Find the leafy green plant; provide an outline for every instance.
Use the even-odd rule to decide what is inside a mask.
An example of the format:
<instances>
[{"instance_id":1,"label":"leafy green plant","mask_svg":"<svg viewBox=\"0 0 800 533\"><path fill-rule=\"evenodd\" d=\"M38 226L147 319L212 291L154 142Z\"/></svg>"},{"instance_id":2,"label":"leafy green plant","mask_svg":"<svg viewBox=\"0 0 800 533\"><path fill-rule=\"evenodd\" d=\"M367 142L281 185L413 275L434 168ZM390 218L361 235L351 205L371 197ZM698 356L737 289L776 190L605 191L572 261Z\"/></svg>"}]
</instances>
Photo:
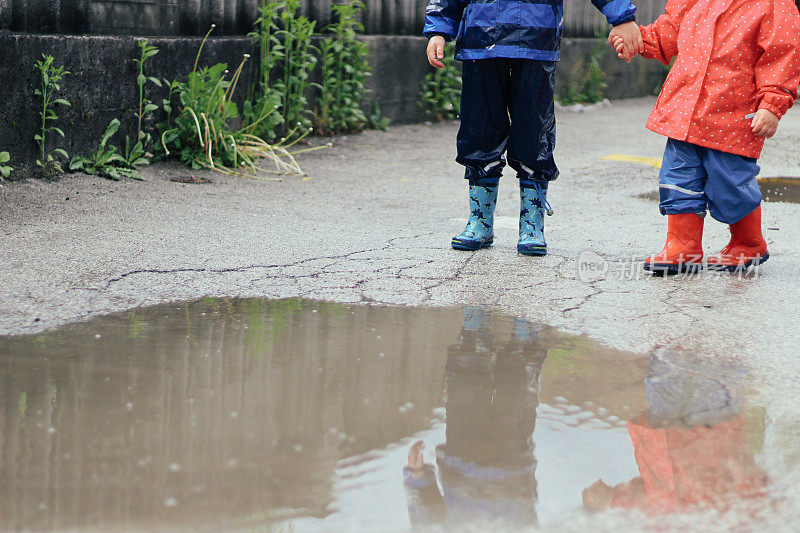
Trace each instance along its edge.
<instances>
[{"instance_id":1,"label":"leafy green plant","mask_svg":"<svg viewBox=\"0 0 800 533\"><path fill-rule=\"evenodd\" d=\"M147 115L158 109L157 105L153 104L145 95L145 86L149 82L161 88L163 83L159 79L145 74L145 63L159 52L158 48L149 45L147 39L137 41L140 51L140 57L134 60L138 67L137 85L138 91L138 110L136 114L137 126L136 142L132 146L130 140L126 135L124 158L130 167L149 164L152 154L146 151L151 141L151 135L143 131L142 124Z\"/></svg>"},{"instance_id":2,"label":"leafy green plant","mask_svg":"<svg viewBox=\"0 0 800 533\"><path fill-rule=\"evenodd\" d=\"M279 16L282 28L274 33L281 43L277 48L282 54L281 68L282 75L273 86L281 98L280 108L282 115L283 138L287 141L296 141L311 132L311 121L309 117L308 103L305 94L310 85L309 77L317 61L314 53L316 49L311 43L316 23L311 21L306 17L297 15L302 0L286 0Z\"/></svg>"},{"instance_id":3,"label":"leafy green plant","mask_svg":"<svg viewBox=\"0 0 800 533\"><path fill-rule=\"evenodd\" d=\"M10 165L4 165L10 161L10 156L9 152L5 152L0 152L0 181L3 181L4 179L9 177L13 169Z\"/></svg>"},{"instance_id":4,"label":"leafy green plant","mask_svg":"<svg viewBox=\"0 0 800 533\"><path fill-rule=\"evenodd\" d=\"M93 175L99 175L116 181L124 177L136 179L142 179L141 175L125 158L118 154L116 148L108 143L117 132L121 124L119 120L115 118L109 124L101 138L99 145L94 154L88 157L82 156L76 156L71 159L69 167L71 171L79 171Z\"/></svg>"},{"instance_id":5,"label":"leafy green plant","mask_svg":"<svg viewBox=\"0 0 800 533\"><path fill-rule=\"evenodd\" d=\"M431 72L424 78L419 95L419 104L426 114L436 120L454 120L460 116L460 102L462 87L462 77L460 68L455 61L450 60L444 63L445 67ZM455 52L455 44L451 42L446 45L445 56L452 58Z\"/></svg>"},{"instance_id":6,"label":"leafy green plant","mask_svg":"<svg viewBox=\"0 0 800 533\"><path fill-rule=\"evenodd\" d=\"M376 100L372 105L372 110L370 114L367 118L368 120L369 129L386 130L391 123L391 119L383 116L379 104Z\"/></svg>"},{"instance_id":7,"label":"leafy green plant","mask_svg":"<svg viewBox=\"0 0 800 533\"><path fill-rule=\"evenodd\" d=\"M194 68L185 81L177 82L175 92L177 103L173 124L162 123L159 127L160 135L160 147L167 156L173 151L177 152L184 163L196 169L207 168L233 174L254 175L260 168L257 163L257 158L266 158L275 164L277 172L303 174L293 155L300 152L288 152L293 143L272 145L250 132L254 125L246 123L237 129L232 122L240 117L238 107L232 98L249 55L245 55L241 63L230 78L226 63L221 63L208 67L198 67L203 48L214 26L203 40L197 55Z\"/></svg>"},{"instance_id":8,"label":"leafy green plant","mask_svg":"<svg viewBox=\"0 0 800 533\"><path fill-rule=\"evenodd\" d=\"M169 80L165 78L162 81L163 86L166 86L168 90L168 94L167 98L162 99L162 107L167 115L166 125L171 125L172 121L173 103L173 99L179 88L179 82L176 80Z\"/></svg>"},{"instance_id":9,"label":"leafy green plant","mask_svg":"<svg viewBox=\"0 0 800 533\"><path fill-rule=\"evenodd\" d=\"M366 44L358 40L358 33L363 30L363 25L357 21L358 14L364 9L364 4L359 0L351 0L347 3L332 6L337 21L324 29L330 36L322 40L320 44L322 80L319 86L320 94L318 108L315 117L315 127L319 133L357 132L366 128L370 122L359 106L366 91L365 81L370 69L367 61L368 51Z\"/></svg>"},{"instance_id":10,"label":"leafy green plant","mask_svg":"<svg viewBox=\"0 0 800 533\"><path fill-rule=\"evenodd\" d=\"M275 75L276 68L284 56L280 39L278 37L278 11L283 2L273 0L261 0L259 11L259 16L255 24L256 30L248 35L258 44L259 54L259 77L253 97L245 101L243 105L243 117L248 126L247 132L270 142L275 139L278 127L283 123L284 118L280 108L283 101L282 93L271 84L271 77Z\"/></svg>"},{"instance_id":11,"label":"leafy green plant","mask_svg":"<svg viewBox=\"0 0 800 533\"><path fill-rule=\"evenodd\" d=\"M587 64L581 64L575 69L576 79L562 90L558 96L559 103L563 105L586 104L591 104L599 102L604 99L604 90L607 86L606 81L606 75L601 66L601 60L605 51L605 46L598 46L591 53Z\"/></svg>"},{"instance_id":12,"label":"leafy green plant","mask_svg":"<svg viewBox=\"0 0 800 533\"><path fill-rule=\"evenodd\" d=\"M42 173L47 175L51 172L63 172L60 162L55 156L69 157L65 150L59 149L47 150L47 137L50 132L66 137L62 129L49 124L59 119L54 106L71 106L70 102L61 98L57 98L57 94L61 89L62 78L70 73L63 66L57 67L53 65L54 61L53 56L43 54L42 59L37 61L34 68L40 74L41 86L33 92L42 99L42 109L39 115L41 128L34 138L39 148L39 158L36 163Z\"/></svg>"}]
</instances>

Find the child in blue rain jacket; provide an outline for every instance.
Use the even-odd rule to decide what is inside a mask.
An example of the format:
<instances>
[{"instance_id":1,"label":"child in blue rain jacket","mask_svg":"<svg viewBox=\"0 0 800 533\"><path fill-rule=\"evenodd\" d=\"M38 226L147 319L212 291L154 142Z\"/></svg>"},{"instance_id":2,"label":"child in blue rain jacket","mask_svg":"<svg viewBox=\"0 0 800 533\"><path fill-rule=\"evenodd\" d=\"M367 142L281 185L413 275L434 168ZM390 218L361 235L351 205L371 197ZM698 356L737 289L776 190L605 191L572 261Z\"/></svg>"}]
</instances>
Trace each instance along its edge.
<instances>
[{"instance_id":1,"label":"child in blue rain jacket","mask_svg":"<svg viewBox=\"0 0 800 533\"><path fill-rule=\"evenodd\" d=\"M431 66L443 68L445 41L456 40L456 59L463 61L463 87L461 103L461 125L457 139L457 161L466 167L465 176L469 183L470 215L465 231L452 239L453 249L476 250L491 245L494 239L493 224L499 179L506 162L517 172L521 194L518 252L527 255L546 255L547 247L544 237L544 213L552 214L546 195L549 182L557 178L559 173L553 158L555 144L554 77L563 24L563 0L429 0L424 33L429 39L427 54ZM640 52L641 38L635 19L636 8L627 0L591 0L614 27L611 34L623 38L630 55Z\"/></svg>"}]
</instances>

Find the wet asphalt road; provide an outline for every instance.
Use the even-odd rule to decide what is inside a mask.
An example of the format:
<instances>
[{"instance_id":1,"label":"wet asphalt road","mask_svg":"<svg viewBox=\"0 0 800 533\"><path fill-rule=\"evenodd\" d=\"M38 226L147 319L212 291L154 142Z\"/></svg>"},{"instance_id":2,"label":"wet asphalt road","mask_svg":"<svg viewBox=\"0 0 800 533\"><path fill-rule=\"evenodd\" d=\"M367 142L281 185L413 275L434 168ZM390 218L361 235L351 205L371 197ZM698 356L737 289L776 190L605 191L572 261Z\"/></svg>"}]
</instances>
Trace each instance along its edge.
<instances>
[{"instance_id":1,"label":"wet asphalt road","mask_svg":"<svg viewBox=\"0 0 800 533\"><path fill-rule=\"evenodd\" d=\"M453 162L456 124L410 125L336 139L335 147L300 157L307 177L286 176L281 182L243 179L208 173L194 173L171 162L148 169L146 182L113 181L73 174L55 182L27 181L0 186L0 334L29 333L113 311L204 296L301 297L335 301L435 306L475 304L589 336L617 347L642 351L668 343L707 357L736 358L752 368L764 394L775 393L781 402L797 402L789 391L800 379L800 365L797 361L800 245L795 233L800 219L800 206L787 203L766 203L763 218L772 258L756 276L745 278L705 275L673 279L652 278L641 273L640 261L663 246L665 223L652 199L638 197L656 190L657 170L647 162L660 157L665 139L643 128L654 98L619 102L583 113L560 111L557 159L563 173L549 194L557 214L546 221L550 255L535 259L516 254L517 187L510 171L501 185L495 246L476 253L451 251L449 238L462 229L467 203L460 167ZM762 156L762 176L800 176L800 109L792 109ZM727 242L727 228L712 220L706 225L705 253L714 253ZM167 179L191 174L211 176L213 184L185 185ZM637 162L603 159L614 154L646 158ZM598 270L579 272L580 263L597 265Z\"/></svg>"}]
</instances>

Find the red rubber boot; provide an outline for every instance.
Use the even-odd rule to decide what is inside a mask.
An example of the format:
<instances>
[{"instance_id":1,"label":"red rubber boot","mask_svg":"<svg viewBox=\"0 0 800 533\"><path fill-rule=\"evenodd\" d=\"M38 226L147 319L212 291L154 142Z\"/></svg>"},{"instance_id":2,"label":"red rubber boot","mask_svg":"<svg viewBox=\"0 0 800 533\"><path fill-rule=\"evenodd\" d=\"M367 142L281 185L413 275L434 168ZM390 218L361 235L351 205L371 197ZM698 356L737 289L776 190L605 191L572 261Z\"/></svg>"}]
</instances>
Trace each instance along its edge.
<instances>
[{"instance_id":1,"label":"red rubber boot","mask_svg":"<svg viewBox=\"0 0 800 533\"><path fill-rule=\"evenodd\" d=\"M661 253L649 257L645 260L644 269L658 275L671 275L686 272L697 272L702 270L703 251L702 246L702 238L704 218L692 213L668 215L668 230L666 243Z\"/></svg>"},{"instance_id":2,"label":"red rubber boot","mask_svg":"<svg viewBox=\"0 0 800 533\"><path fill-rule=\"evenodd\" d=\"M729 243L717 254L708 258L708 266L710 270L733 272L746 269L752 266L756 266L766 261L770 257L767 248L767 244L763 236L761 226L761 205L741 220L730 226L731 238Z\"/></svg>"}]
</instances>

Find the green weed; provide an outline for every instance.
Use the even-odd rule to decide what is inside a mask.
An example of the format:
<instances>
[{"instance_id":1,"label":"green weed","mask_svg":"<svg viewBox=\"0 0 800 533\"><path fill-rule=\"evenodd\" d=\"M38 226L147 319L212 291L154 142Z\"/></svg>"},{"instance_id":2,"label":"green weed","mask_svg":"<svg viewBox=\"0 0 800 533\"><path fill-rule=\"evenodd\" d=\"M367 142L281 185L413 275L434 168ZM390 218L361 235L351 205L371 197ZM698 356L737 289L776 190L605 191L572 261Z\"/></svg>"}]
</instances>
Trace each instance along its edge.
<instances>
[{"instance_id":1,"label":"green weed","mask_svg":"<svg viewBox=\"0 0 800 533\"><path fill-rule=\"evenodd\" d=\"M256 30L248 35L258 44L259 54L259 77L253 97L245 101L243 105L243 119L249 125L247 132L265 140L271 142L276 138L278 127L283 124L284 119L281 109L283 96L279 90L271 84L271 79L275 72L277 66L284 56L278 36L278 11L282 3L274 0L261 0L258 19L255 24Z\"/></svg>"},{"instance_id":2,"label":"green weed","mask_svg":"<svg viewBox=\"0 0 800 533\"><path fill-rule=\"evenodd\" d=\"M124 159L130 167L149 164L152 156L147 150L151 142L151 135L143 131L142 124L147 115L158 109L158 106L145 97L145 87L148 82L162 88L162 81L154 77L145 75L145 63L159 52L158 48L149 45L147 40L140 40L136 42L140 49L140 57L134 60L138 67L137 85L138 91L138 110L136 114L137 126L136 142L131 147L131 140L126 136Z\"/></svg>"},{"instance_id":3,"label":"green weed","mask_svg":"<svg viewBox=\"0 0 800 533\"><path fill-rule=\"evenodd\" d=\"M69 169L73 171L79 171L89 174L102 176L116 181L124 177L136 179L143 179L133 165L117 152L115 147L109 144L110 139L116 134L121 124L118 119L113 119L106 129L94 154L89 157L81 156L74 156L70 162Z\"/></svg>"},{"instance_id":4,"label":"green weed","mask_svg":"<svg viewBox=\"0 0 800 533\"><path fill-rule=\"evenodd\" d=\"M368 120L368 124L370 129L375 129L385 131L391 123L391 119L383 116L379 104L376 100L372 105L372 110L370 114L367 118Z\"/></svg>"},{"instance_id":5,"label":"green weed","mask_svg":"<svg viewBox=\"0 0 800 533\"><path fill-rule=\"evenodd\" d=\"M9 152L0 152L0 181L2 181L10 176L11 172L13 172L13 168L9 165L4 165L10 161L10 156Z\"/></svg>"},{"instance_id":6,"label":"green weed","mask_svg":"<svg viewBox=\"0 0 800 533\"><path fill-rule=\"evenodd\" d=\"M240 117L238 107L232 98L249 55L245 55L240 65L230 77L226 64L221 63L208 67L198 67L203 48L214 26L211 27L201 45L196 58L194 68L185 81L177 82L174 90L178 103L173 123L163 123L159 125L160 137L160 147L167 156L173 151L177 152L184 163L196 169L207 168L227 173L242 175L254 175L260 168L257 163L257 158L267 158L277 167L273 172L303 174L292 154L288 149L293 144L282 144L272 145L249 131L253 129L253 124L247 124L237 129L232 123Z\"/></svg>"},{"instance_id":7,"label":"green weed","mask_svg":"<svg viewBox=\"0 0 800 533\"><path fill-rule=\"evenodd\" d=\"M426 114L435 120L454 120L460 116L460 102L462 87L462 77L460 68L453 59L456 45L452 42L448 42L445 48L445 56L451 60L445 62L445 68L435 69L427 75L423 81L419 96L419 104Z\"/></svg>"},{"instance_id":8,"label":"green weed","mask_svg":"<svg viewBox=\"0 0 800 533\"><path fill-rule=\"evenodd\" d=\"M324 29L331 36L322 40L320 46L322 80L319 86L320 95L315 120L315 126L318 132L322 134L361 131L369 125L369 120L361 109L360 104L366 91L365 82L370 70L367 60L369 51L365 43L358 40L358 33L363 31L363 25L357 21L358 14L364 9L364 4L359 0L351 0L347 3L335 5L332 8L337 21Z\"/></svg>"},{"instance_id":9,"label":"green weed","mask_svg":"<svg viewBox=\"0 0 800 533\"><path fill-rule=\"evenodd\" d=\"M309 77L317 61L314 53L316 49L311 45L315 24L306 17L297 15L302 0L286 0L279 16L282 28L275 33L280 42L276 49L282 54L281 68L282 75L273 86L281 98L282 127L283 139L287 142L295 142L310 133L312 129L309 114L306 92L310 85Z\"/></svg>"},{"instance_id":10,"label":"green weed","mask_svg":"<svg viewBox=\"0 0 800 533\"><path fill-rule=\"evenodd\" d=\"M47 150L47 137L50 132L66 137L62 129L48 124L58 120L58 116L55 110L55 106L71 106L70 102L61 98L57 98L57 94L61 89L62 78L70 73L62 66L56 68L53 64L54 60L53 56L43 54L42 59L36 62L34 69L39 72L41 80L41 86L33 92L42 99L42 109L39 115L41 127L39 133L35 135L34 139L39 147L39 158L36 163L42 174L46 175L52 172L63 172L60 161L54 156L61 156L66 159L70 158L64 149Z\"/></svg>"},{"instance_id":11,"label":"green weed","mask_svg":"<svg viewBox=\"0 0 800 533\"><path fill-rule=\"evenodd\" d=\"M586 104L593 104L604 100L604 90L607 86L606 81L606 75L601 66L601 59L605 52L605 46L599 46L594 49L590 55L588 63L578 66L582 72L577 79L561 91L557 99L561 105Z\"/></svg>"}]
</instances>

